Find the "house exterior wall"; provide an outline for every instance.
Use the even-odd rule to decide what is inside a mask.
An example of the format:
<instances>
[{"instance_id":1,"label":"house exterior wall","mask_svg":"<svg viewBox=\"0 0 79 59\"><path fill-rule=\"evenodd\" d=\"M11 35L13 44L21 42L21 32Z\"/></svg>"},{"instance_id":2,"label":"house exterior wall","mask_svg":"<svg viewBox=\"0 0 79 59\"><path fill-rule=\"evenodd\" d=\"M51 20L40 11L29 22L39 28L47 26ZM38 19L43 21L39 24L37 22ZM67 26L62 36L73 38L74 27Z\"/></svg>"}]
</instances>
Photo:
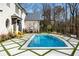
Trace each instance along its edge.
<instances>
[{"instance_id":1,"label":"house exterior wall","mask_svg":"<svg viewBox=\"0 0 79 59\"><path fill-rule=\"evenodd\" d=\"M23 11L21 18L22 16L23 21L22 19L22 29L25 29L25 25L24 22L25 24L26 15Z\"/></svg>"},{"instance_id":2,"label":"house exterior wall","mask_svg":"<svg viewBox=\"0 0 79 59\"><path fill-rule=\"evenodd\" d=\"M32 31L33 32L39 32L40 30L40 21L26 21L25 24L25 28L27 31L28 32Z\"/></svg>"},{"instance_id":3,"label":"house exterior wall","mask_svg":"<svg viewBox=\"0 0 79 59\"><path fill-rule=\"evenodd\" d=\"M21 9L19 9L19 13L14 12L17 10L14 8L18 7L14 4L16 3L10 3L10 6L7 6L7 3L0 3L0 10L3 10L1 11L0 12L0 35L3 34L8 34L9 32L13 32L13 31L12 18L10 17L14 14L15 14L19 17L22 18L22 22L23 24L26 14L23 12L21 15ZM9 25L10 26L6 27L6 20L9 19ZM24 26L22 23L22 28L23 30ZM17 28L17 32L18 30L18 26L16 24Z\"/></svg>"}]
</instances>

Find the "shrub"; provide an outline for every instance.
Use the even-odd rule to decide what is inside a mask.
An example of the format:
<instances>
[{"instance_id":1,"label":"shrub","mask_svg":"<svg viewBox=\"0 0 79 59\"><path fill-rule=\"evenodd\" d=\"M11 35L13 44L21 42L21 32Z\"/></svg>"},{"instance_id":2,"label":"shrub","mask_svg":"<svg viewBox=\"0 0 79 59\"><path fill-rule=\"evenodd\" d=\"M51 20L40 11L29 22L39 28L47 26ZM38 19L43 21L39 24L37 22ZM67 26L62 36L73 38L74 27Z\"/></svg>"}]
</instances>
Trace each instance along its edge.
<instances>
[{"instance_id":1,"label":"shrub","mask_svg":"<svg viewBox=\"0 0 79 59\"><path fill-rule=\"evenodd\" d=\"M19 32L21 31L15 33L17 38L21 38L23 34L23 32Z\"/></svg>"},{"instance_id":2,"label":"shrub","mask_svg":"<svg viewBox=\"0 0 79 59\"><path fill-rule=\"evenodd\" d=\"M23 33L27 33L29 32L25 29L23 29Z\"/></svg>"},{"instance_id":3,"label":"shrub","mask_svg":"<svg viewBox=\"0 0 79 59\"><path fill-rule=\"evenodd\" d=\"M21 38L23 34L22 32L17 32L13 33L9 32L6 36L5 34L0 35L0 42L6 41L6 40L17 37L17 38Z\"/></svg>"},{"instance_id":4,"label":"shrub","mask_svg":"<svg viewBox=\"0 0 79 59\"><path fill-rule=\"evenodd\" d=\"M18 35L23 35L23 32L20 32L19 30Z\"/></svg>"},{"instance_id":5,"label":"shrub","mask_svg":"<svg viewBox=\"0 0 79 59\"><path fill-rule=\"evenodd\" d=\"M0 37L0 42L4 41L9 39L9 36L4 34L3 33Z\"/></svg>"},{"instance_id":6,"label":"shrub","mask_svg":"<svg viewBox=\"0 0 79 59\"><path fill-rule=\"evenodd\" d=\"M13 38L15 38L17 36L13 33L9 32L8 35L10 39Z\"/></svg>"},{"instance_id":7,"label":"shrub","mask_svg":"<svg viewBox=\"0 0 79 59\"><path fill-rule=\"evenodd\" d=\"M48 25L47 28L48 32L52 32L52 25Z\"/></svg>"}]
</instances>

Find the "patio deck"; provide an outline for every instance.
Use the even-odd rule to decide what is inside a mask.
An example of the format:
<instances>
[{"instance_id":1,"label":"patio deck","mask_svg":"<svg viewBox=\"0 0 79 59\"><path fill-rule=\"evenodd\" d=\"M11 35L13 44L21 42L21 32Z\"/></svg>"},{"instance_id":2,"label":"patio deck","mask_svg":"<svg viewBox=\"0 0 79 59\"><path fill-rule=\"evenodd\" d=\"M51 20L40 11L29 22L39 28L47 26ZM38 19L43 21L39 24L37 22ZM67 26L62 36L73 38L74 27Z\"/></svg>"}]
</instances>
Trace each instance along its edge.
<instances>
[{"instance_id":1,"label":"patio deck","mask_svg":"<svg viewBox=\"0 0 79 59\"><path fill-rule=\"evenodd\" d=\"M25 34L23 38L19 39L15 38L10 40L8 40L4 42L0 43L0 56L70 56L70 54L71 54L73 49L71 49L67 50L67 49L62 50L56 49L58 50L53 49L45 50L28 50L30 49L26 50L21 50L19 49L25 41L29 39L33 34ZM69 41L68 39L70 38L68 37L64 37L59 35L55 35L58 36L66 40L71 44L74 46L72 47L76 46L76 45L78 41L73 39L72 37ZM75 54L75 56L79 56L79 46Z\"/></svg>"}]
</instances>

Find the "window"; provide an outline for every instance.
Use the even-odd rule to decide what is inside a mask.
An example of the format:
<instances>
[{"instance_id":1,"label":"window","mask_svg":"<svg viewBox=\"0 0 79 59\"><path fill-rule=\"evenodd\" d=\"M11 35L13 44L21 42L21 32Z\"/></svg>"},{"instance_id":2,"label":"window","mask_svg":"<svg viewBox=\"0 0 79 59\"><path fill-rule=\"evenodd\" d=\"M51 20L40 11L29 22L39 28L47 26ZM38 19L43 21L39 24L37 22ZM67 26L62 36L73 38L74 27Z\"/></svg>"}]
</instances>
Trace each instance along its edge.
<instances>
[{"instance_id":1,"label":"window","mask_svg":"<svg viewBox=\"0 0 79 59\"><path fill-rule=\"evenodd\" d=\"M0 10L1 13L3 10Z\"/></svg>"},{"instance_id":2,"label":"window","mask_svg":"<svg viewBox=\"0 0 79 59\"><path fill-rule=\"evenodd\" d=\"M10 7L10 3L7 3L7 6Z\"/></svg>"},{"instance_id":3,"label":"window","mask_svg":"<svg viewBox=\"0 0 79 59\"><path fill-rule=\"evenodd\" d=\"M16 18L12 18L12 24L16 24L17 21Z\"/></svg>"},{"instance_id":4,"label":"window","mask_svg":"<svg viewBox=\"0 0 79 59\"><path fill-rule=\"evenodd\" d=\"M15 11L18 15L19 13L19 9L16 5L15 7Z\"/></svg>"},{"instance_id":5,"label":"window","mask_svg":"<svg viewBox=\"0 0 79 59\"><path fill-rule=\"evenodd\" d=\"M10 22L8 18L6 21L6 28L10 27L9 26L9 24Z\"/></svg>"}]
</instances>

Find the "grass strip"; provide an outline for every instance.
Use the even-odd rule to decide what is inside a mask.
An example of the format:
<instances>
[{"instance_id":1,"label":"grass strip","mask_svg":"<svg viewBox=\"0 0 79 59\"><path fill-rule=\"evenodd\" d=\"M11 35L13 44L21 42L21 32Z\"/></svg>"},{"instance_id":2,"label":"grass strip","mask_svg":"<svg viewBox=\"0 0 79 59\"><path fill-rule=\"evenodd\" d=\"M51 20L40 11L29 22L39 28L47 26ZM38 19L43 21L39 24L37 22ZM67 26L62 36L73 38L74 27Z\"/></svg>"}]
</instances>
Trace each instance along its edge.
<instances>
[{"instance_id":1,"label":"grass strip","mask_svg":"<svg viewBox=\"0 0 79 59\"><path fill-rule=\"evenodd\" d=\"M8 50L19 47L20 46L15 46L17 47L13 47L6 49ZM0 50L0 52L4 51L5 50Z\"/></svg>"},{"instance_id":2,"label":"grass strip","mask_svg":"<svg viewBox=\"0 0 79 59\"><path fill-rule=\"evenodd\" d=\"M79 42L78 42L75 48L74 47L72 54L71 52L71 56L74 56L76 51L77 51L78 45L79 47Z\"/></svg>"},{"instance_id":3,"label":"grass strip","mask_svg":"<svg viewBox=\"0 0 79 59\"><path fill-rule=\"evenodd\" d=\"M27 49L30 51L39 56L43 56L39 54L34 51L31 50L31 49Z\"/></svg>"},{"instance_id":4,"label":"grass strip","mask_svg":"<svg viewBox=\"0 0 79 59\"><path fill-rule=\"evenodd\" d=\"M20 46L21 46L19 43L12 40L10 41L12 41Z\"/></svg>"},{"instance_id":5,"label":"grass strip","mask_svg":"<svg viewBox=\"0 0 79 59\"><path fill-rule=\"evenodd\" d=\"M32 37L32 34L28 39L28 40L24 40L26 41L19 47L20 50L22 46Z\"/></svg>"},{"instance_id":6,"label":"grass strip","mask_svg":"<svg viewBox=\"0 0 79 59\"><path fill-rule=\"evenodd\" d=\"M66 53L56 50L55 48L54 51L65 54L66 55L70 56L71 55Z\"/></svg>"},{"instance_id":7,"label":"grass strip","mask_svg":"<svg viewBox=\"0 0 79 59\"><path fill-rule=\"evenodd\" d=\"M1 45L6 53L7 53L8 56L12 56L11 55L7 50L1 42Z\"/></svg>"},{"instance_id":8,"label":"grass strip","mask_svg":"<svg viewBox=\"0 0 79 59\"><path fill-rule=\"evenodd\" d=\"M36 52L31 50L31 49L28 50L34 53L39 56L43 56L52 51L54 49L52 49L48 51L43 54L42 55Z\"/></svg>"},{"instance_id":9,"label":"grass strip","mask_svg":"<svg viewBox=\"0 0 79 59\"><path fill-rule=\"evenodd\" d=\"M52 48L51 50L50 50L43 54L41 55L43 56L47 54L53 50Z\"/></svg>"},{"instance_id":10,"label":"grass strip","mask_svg":"<svg viewBox=\"0 0 79 59\"><path fill-rule=\"evenodd\" d=\"M72 44L68 41L67 41L73 48L75 46Z\"/></svg>"},{"instance_id":11,"label":"grass strip","mask_svg":"<svg viewBox=\"0 0 79 59\"><path fill-rule=\"evenodd\" d=\"M25 50L23 51L13 55L11 56L15 56L24 52L28 51L29 50Z\"/></svg>"},{"instance_id":12,"label":"grass strip","mask_svg":"<svg viewBox=\"0 0 79 59\"><path fill-rule=\"evenodd\" d=\"M29 40L27 40L17 49L21 49L21 47Z\"/></svg>"}]
</instances>

